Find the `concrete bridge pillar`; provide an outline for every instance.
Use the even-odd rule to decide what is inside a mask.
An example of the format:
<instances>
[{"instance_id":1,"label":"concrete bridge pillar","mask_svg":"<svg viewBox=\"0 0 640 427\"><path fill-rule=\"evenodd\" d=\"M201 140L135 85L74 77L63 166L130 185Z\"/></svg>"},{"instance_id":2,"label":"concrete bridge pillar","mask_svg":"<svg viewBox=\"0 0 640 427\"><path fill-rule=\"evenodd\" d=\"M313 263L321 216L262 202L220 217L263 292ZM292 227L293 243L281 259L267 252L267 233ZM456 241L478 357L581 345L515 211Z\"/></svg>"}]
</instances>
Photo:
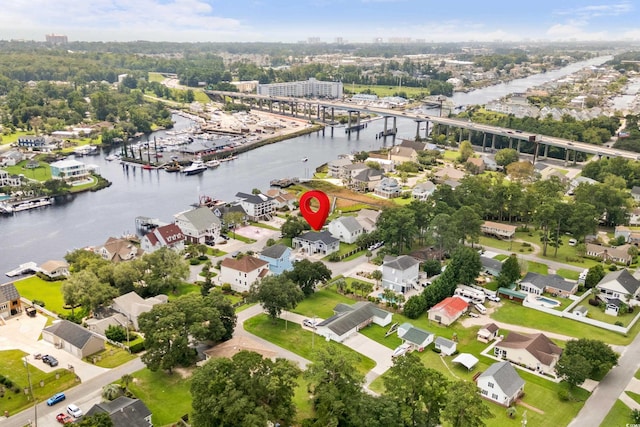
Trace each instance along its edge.
<instances>
[{"instance_id":1,"label":"concrete bridge pillar","mask_svg":"<svg viewBox=\"0 0 640 427\"><path fill-rule=\"evenodd\" d=\"M463 134L463 130L461 127L459 130L459 138L458 143L460 144L462 142Z\"/></svg>"},{"instance_id":2,"label":"concrete bridge pillar","mask_svg":"<svg viewBox=\"0 0 640 427\"><path fill-rule=\"evenodd\" d=\"M319 103L317 106L317 118L320 119L320 115L321 107Z\"/></svg>"},{"instance_id":3,"label":"concrete bridge pillar","mask_svg":"<svg viewBox=\"0 0 640 427\"><path fill-rule=\"evenodd\" d=\"M543 156L546 160L548 156L549 145L547 144L548 145L544 145L544 152Z\"/></svg>"},{"instance_id":4,"label":"concrete bridge pillar","mask_svg":"<svg viewBox=\"0 0 640 427\"><path fill-rule=\"evenodd\" d=\"M564 166L567 166L568 165L569 153L569 149L566 149L565 152L565 157Z\"/></svg>"},{"instance_id":5,"label":"concrete bridge pillar","mask_svg":"<svg viewBox=\"0 0 640 427\"><path fill-rule=\"evenodd\" d=\"M350 127L351 125L351 119L352 111L348 111L348 121L347 126Z\"/></svg>"},{"instance_id":6,"label":"concrete bridge pillar","mask_svg":"<svg viewBox=\"0 0 640 427\"><path fill-rule=\"evenodd\" d=\"M492 135L491 148L493 150L495 150L495 145L496 135L494 134Z\"/></svg>"},{"instance_id":7,"label":"concrete bridge pillar","mask_svg":"<svg viewBox=\"0 0 640 427\"><path fill-rule=\"evenodd\" d=\"M511 138L509 138L509 148L511 149L513 148L512 144L513 142Z\"/></svg>"},{"instance_id":8,"label":"concrete bridge pillar","mask_svg":"<svg viewBox=\"0 0 640 427\"><path fill-rule=\"evenodd\" d=\"M384 116L384 121L383 136L386 137L387 133L388 120L389 116Z\"/></svg>"},{"instance_id":9,"label":"concrete bridge pillar","mask_svg":"<svg viewBox=\"0 0 640 427\"><path fill-rule=\"evenodd\" d=\"M485 152L486 142L487 137L486 133L483 133L482 151L483 152Z\"/></svg>"},{"instance_id":10,"label":"concrete bridge pillar","mask_svg":"<svg viewBox=\"0 0 640 427\"><path fill-rule=\"evenodd\" d=\"M516 149L518 153L520 153L521 141L519 138L517 142L517 147Z\"/></svg>"},{"instance_id":11,"label":"concrete bridge pillar","mask_svg":"<svg viewBox=\"0 0 640 427\"><path fill-rule=\"evenodd\" d=\"M417 142L420 138L420 126L421 122L418 120L416 120L416 126L417 124L416 130L416 134L415 139Z\"/></svg>"},{"instance_id":12,"label":"concrete bridge pillar","mask_svg":"<svg viewBox=\"0 0 640 427\"><path fill-rule=\"evenodd\" d=\"M427 120L426 122L425 120L425 134L424 139L427 140L429 133L429 123L431 123Z\"/></svg>"}]
</instances>

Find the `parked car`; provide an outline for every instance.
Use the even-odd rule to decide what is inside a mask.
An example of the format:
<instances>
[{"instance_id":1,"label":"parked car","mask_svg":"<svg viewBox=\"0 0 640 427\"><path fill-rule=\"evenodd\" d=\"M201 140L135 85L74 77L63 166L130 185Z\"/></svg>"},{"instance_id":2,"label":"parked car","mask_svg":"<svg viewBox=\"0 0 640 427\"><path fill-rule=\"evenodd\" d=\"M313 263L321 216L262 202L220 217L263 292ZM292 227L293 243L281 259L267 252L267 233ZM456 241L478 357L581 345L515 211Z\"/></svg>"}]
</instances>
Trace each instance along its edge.
<instances>
[{"instance_id":1,"label":"parked car","mask_svg":"<svg viewBox=\"0 0 640 427\"><path fill-rule=\"evenodd\" d=\"M317 325L317 320L304 319L303 321L303 325L310 328L315 328Z\"/></svg>"},{"instance_id":2,"label":"parked car","mask_svg":"<svg viewBox=\"0 0 640 427\"><path fill-rule=\"evenodd\" d=\"M56 415L56 419L59 423L64 424L73 423L74 420L73 419L70 415L64 413L60 413Z\"/></svg>"},{"instance_id":3,"label":"parked car","mask_svg":"<svg viewBox=\"0 0 640 427\"><path fill-rule=\"evenodd\" d=\"M411 346L410 344L406 343L404 343L397 347L392 354L392 358L398 357L403 355L407 353Z\"/></svg>"},{"instance_id":4,"label":"parked car","mask_svg":"<svg viewBox=\"0 0 640 427\"><path fill-rule=\"evenodd\" d=\"M468 313L469 317L475 318L479 318L479 315L473 312L470 312Z\"/></svg>"},{"instance_id":5,"label":"parked car","mask_svg":"<svg viewBox=\"0 0 640 427\"><path fill-rule=\"evenodd\" d=\"M46 355L42 356L42 361L52 367L58 366L58 360L54 357L50 355Z\"/></svg>"},{"instance_id":6,"label":"parked car","mask_svg":"<svg viewBox=\"0 0 640 427\"><path fill-rule=\"evenodd\" d=\"M72 416L75 418L78 418L82 416L83 414L83 412L77 405L73 404L69 404L67 408L67 412Z\"/></svg>"},{"instance_id":7,"label":"parked car","mask_svg":"<svg viewBox=\"0 0 640 427\"><path fill-rule=\"evenodd\" d=\"M487 298L488 299L491 301L496 302L500 302L500 298L498 296L494 295L488 295Z\"/></svg>"},{"instance_id":8,"label":"parked car","mask_svg":"<svg viewBox=\"0 0 640 427\"><path fill-rule=\"evenodd\" d=\"M66 399L66 397L64 393L60 392L61 393L57 393L48 399L46 402L48 406L52 406Z\"/></svg>"}]
</instances>

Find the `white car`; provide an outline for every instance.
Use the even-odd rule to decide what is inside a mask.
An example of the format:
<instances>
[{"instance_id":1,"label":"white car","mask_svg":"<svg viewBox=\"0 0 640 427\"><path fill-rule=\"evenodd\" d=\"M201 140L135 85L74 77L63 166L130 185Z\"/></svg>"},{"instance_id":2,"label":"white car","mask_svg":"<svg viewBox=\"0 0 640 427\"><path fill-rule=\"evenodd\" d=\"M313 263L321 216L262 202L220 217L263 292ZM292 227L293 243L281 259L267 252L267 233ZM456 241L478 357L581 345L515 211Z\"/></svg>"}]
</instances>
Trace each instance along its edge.
<instances>
[{"instance_id":1,"label":"white car","mask_svg":"<svg viewBox=\"0 0 640 427\"><path fill-rule=\"evenodd\" d=\"M304 319L303 321L303 325L310 328L315 328L317 325L318 321L316 320Z\"/></svg>"},{"instance_id":2,"label":"white car","mask_svg":"<svg viewBox=\"0 0 640 427\"><path fill-rule=\"evenodd\" d=\"M405 343L396 348L392 354L392 358L398 357L403 355L407 353L407 352L410 348L411 347L410 344Z\"/></svg>"},{"instance_id":3,"label":"white car","mask_svg":"<svg viewBox=\"0 0 640 427\"><path fill-rule=\"evenodd\" d=\"M488 295L487 298L488 299L491 301L496 302L500 302L500 298L494 295Z\"/></svg>"},{"instance_id":4,"label":"white car","mask_svg":"<svg viewBox=\"0 0 640 427\"><path fill-rule=\"evenodd\" d=\"M83 414L83 412L77 405L73 404L69 404L67 408L67 412L72 416L75 418L78 418L82 416Z\"/></svg>"}]
</instances>

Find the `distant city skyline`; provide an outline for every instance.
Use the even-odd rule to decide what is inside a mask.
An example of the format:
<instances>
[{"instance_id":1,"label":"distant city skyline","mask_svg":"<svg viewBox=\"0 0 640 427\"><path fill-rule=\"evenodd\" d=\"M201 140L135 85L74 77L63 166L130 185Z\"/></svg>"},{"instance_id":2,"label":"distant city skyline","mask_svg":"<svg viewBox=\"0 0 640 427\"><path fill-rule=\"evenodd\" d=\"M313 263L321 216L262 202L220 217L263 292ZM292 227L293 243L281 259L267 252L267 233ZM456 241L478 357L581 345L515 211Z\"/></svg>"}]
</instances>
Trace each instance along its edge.
<instances>
[{"instance_id":1,"label":"distant city skyline","mask_svg":"<svg viewBox=\"0 0 640 427\"><path fill-rule=\"evenodd\" d=\"M640 32L638 6L635 1L596 1L588 2L577 0L520 2L502 0L481 2L477 1L430 2L425 0L233 0L90 0L83 2L67 0L14 0L3 5L0 17L0 40L20 39L44 41L46 34L65 34L70 41L128 41L139 40L185 42L316 42L333 43L340 39L344 42L370 43L377 39L384 41L458 42L473 41L573 41L640 40Z\"/></svg>"}]
</instances>

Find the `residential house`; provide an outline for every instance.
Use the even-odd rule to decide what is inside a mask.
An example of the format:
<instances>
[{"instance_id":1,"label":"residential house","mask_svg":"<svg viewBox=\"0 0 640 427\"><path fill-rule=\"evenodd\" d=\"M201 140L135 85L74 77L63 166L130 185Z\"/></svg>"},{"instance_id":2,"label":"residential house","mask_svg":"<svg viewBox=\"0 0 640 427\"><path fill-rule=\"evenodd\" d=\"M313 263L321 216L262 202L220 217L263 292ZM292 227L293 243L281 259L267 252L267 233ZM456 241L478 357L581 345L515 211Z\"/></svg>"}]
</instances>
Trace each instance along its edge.
<instances>
[{"instance_id":1,"label":"residential house","mask_svg":"<svg viewBox=\"0 0 640 427\"><path fill-rule=\"evenodd\" d=\"M354 216L346 216L337 218L329 223L328 228L329 233L335 238L345 243L352 244L364 233L364 229Z\"/></svg>"},{"instance_id":2,"label":"residential house","mask_svg":"<svg viewBox=\"0 0 640 427\"><path fill-rule=\"evenodd\" d=\"M22 181L21 177L12 175L10 175L7 171L0 169L0 187L11 186L12 186L16 187L21 185Z\"/></svg>"},{"instance_id":3,"label":"residential house","mask_svg":"<svg viewBox=\"0 0 640 427\"><path fill-rule=\"evenodd\" d=\"M470 305L463 299L457 296L448 297L443 300L428 310L428 319L439 323L440 324L447 326L453 323L467 311Z\"/></svg>"},{"instance_id":4,"label":"residential house","mask_svg":"<svg viewBox=\"0 0 640 427\"><path fill-rule=\"evenodd\" d=\"M455 168L447 166L447 167L441 169L437 171L433 174L434 179L436 183L442 183L448 180L459 181L465 176L465 172Z\"/></svg>"},{"instance_id":5,"label":"residential house","mask_svg":"<svg viewBox=\"0 0 640 427\"><path fill-rule=\"evenodd\" d=\"M434 345L435 349L441 351L439 352L443 355L449 356L456 352L457 348L457 343L451 340L438 336L435 340Z\"/></svg>"},{"instance_id":6,"label":"residential house","mask_svg":"<svg viewBox=\"0 0 640 427\"><path fill-rule=\"evenodd\" d=\"M25 157L22 152L15 150L11 150L6 152L0 153L0 166L14 166L23 160Z\"/></svg>"},{"instance_id":7,"label":"residential house","mask_svg":"<svg viewBox=\"0 0 640 427\"><path fill-rule=\"evenodd\" d=\"M145 252L150 253L155 251L163 247L167 247L176 251L182 251L184 248L186 239L181 229L175 224L167 224L169 225L160 226L154 229L141 238L141 247Z\"/></svg>"},{"instance_id":8,"label":"residential house","mask_svg":"<svg viewBox=\"0 0 640 427\"><path fill-rule=\"evenodd\" d=\"M49 260L39 266L36 270L51 278L57 278L70 275L69 269L69 265L66 261L58 260Z\"/></svg>"},{"instance_id":9,"label":"residential house","mask_svg":"<svg viewBox=\"0 0 640 427\"><path fill-rule=\"evenodd\" d=\"M342 169L342 173L344 174L340 177L343 182L350 186L352 182L354 177L355 177L365 170L370 169L365 163L351 163L353 164L345 165Z\"/></svg>"},{"instance_id":10,"label":"residential house","mask_svg":"<svg viewBox=\"0 0 640 427\"><path fill-rule=\"evenodd\" d=\"M483 158L469 157L466 163L466 164L469 171L474 174L480 174L484 172L486 167Z\"/></svg>"},{"instance_id":11,"label":"residential house","mask_svg":"<svg viewBox=\"0 0 640 427\"><path fill-rule=\"evenodd\" d=\"M124 396L120 396L113 400L95 404L86 412L86 417L91 417L102 412L108 414L114 427L152 427L152 413L145 404L140 400Z\"/></svg>"},{"instance_id":12,"label":"residential house","mask_svg":"<svg viewBox=\"0 0 640 427\"><path fill-rule=\"evenodd\" d=\"M499 327L494 323L490 323L485 325L478 331L477 336L477 340L485 343L489 343L497 338L499 333Z\"/></svg>"},{"instance_id":13,"label":"residential house","mask_svg":"<svg viewBox=\"0 0 640 427\"><path fill-rule=\"evenodd\" d=\"M45 341L51 343L57 348L60 348L79 358L84 358L105 349L105 339L95 334L81 326L67 320L60 320L55 322L50 326L42 330L42 336Z\"/></svg>"},{"instance_id":14,"label":"residential house","mask_svg":"<svg viewBox=\"0 0 640 427\"><path fill-rule=\"evenodd\" d=\"M430 181L419 183L414 186L412 190L412 195L413 199L421 201L425 201L434 193L436 189L436 185Z\"/></svg>"},{"instance_id":15,"label":"residential house","mask_svg":"<svg viewBox=\"0 0 640 427\"><path fill-rule=\"evenodd\" d=\"M385 289L390 289L396 292L403 293L418 287L419 269L419 261L412 257L407 255L395 256L386 255L384 258L382 266L382 284Z\"/></svg>"},{"instance_id":16,"label":"residential house","mask_svg":"<svg viewBox=\"0 0 640 427\"><path fill-rule=\"evenodd\" d=\"M617 247L607 247L602 245L587 243L586 246L586 255L603 261L608 261L629 266L634 258L628 253L630 246L629 244L622 245Z\"/></svg>"},{"instance_id":17,"label":"residential house","mask_svg":"<svg viewBox=\"0 0 640 427\"><path fill-rule=\"evenodd\" d=\"M269 263L261 259L247 255L238 259L230 258L226 258L221 262L220 282L230 284L232 289L237 292L248 292L252 284L262 278L269 274Z\"/></svg>"},{"instance_id":18,"label":"residential house","mask_svg":"<svg viewBox=\"0 0 640 427\"><path fill-rule=\"evenodd\" d=\"M482 271L487 274L491 276L496 277L500 274L503 264L502 262L496 259L480 255L480 259L482 266Z\"/></svg>"},{"instance_id":19,"label":"residential house","mask_svg":"<svg viewBox=\"0 0 640 427\"><path fill-rule=\"evenodd\" d=\"M494 348L494 355L534 371L555 376L554 368L562 353L562 349L542 333L528 335L515 332L510 332L507 337L496 344Z\"/></svg>"},{"instance_id":20,"label":"residential house","mask_svg":"<svg viewBox=\"0 0 640 427\"><path fill-rule=\"evenodd\" d=\"M42 136L22 136L18 138L17 143L19 147L26 148L34 150L41 150L46 147L47 144L45 138Z\"/></svg>"},{"instance_id":21,"label":"residential house","mask_svg":"<svg viewBox=\"0 0 640 427\"><path fill-rule=\"evenodd\" d=\"M636 203L640 202L640 186L633 186L631 190L631 195L632 197Z\"/></svg>"},{"instance_id":22,"label":"residential house","mask_svg":"<svg viewBox=\"0 0 640 427\"><path fill-rule=\"evenodd\" d=\"M13 283L7 283L0 286L0 318L7 319L12 316L22 313L22 306L19 292Z\"/></svg>"},{"instance_id":23,"label":"residential house","mask_svg":"<svg viewBox=\"0 0 640 427\"><path fill-rule=\"evenodd\" d=\"M573 195L577 187L582 184L587 185L591 185L596 184L599 182L595 180L587 177L582 176L578 176L573 179L569 182L569 187L567 193L569 195Z\"/></svg>"},{"instance_id":24,"label":"residential house","mask_svg":"<svg viewBox=\"0 0 640 427\"><path fill-rule=\"evenodd\" d=\"M621 269L607 274L596 286L596 290L599 292L599 296L603 298L607 301L614 299L618 299L630 304L635 301L640 293L640 281L625 269Z\"/></svg>"},{"instance_id":25,"label":"residential house","mask_svg":"<svg viewBox=\"0 0 640 427\"><path fill-rule=\"evenodd\" d=\"M335 315L317 324L315 332L319 335L337 342L342 342L347 338L372 323L384 327L390 324L392 319L392 314L384 310L369 302L362 301L351 305L340 303L334 309Z\"/></svg>"},{"instance_id":26,"label":"residential house","mask_svg":"<svg viewBox=\"0 0 640 427\"><path fill-rule=\"evenodd\" d=\"M288 209L291 210L295 209L296 202L299 200L297 196L285 190L281 189L271 189L266 192L267 196L272 198L274 205L276 210Z\"/></svg>"},{"instance_id":27,"label":"residential house","mask_svg":"<svg viewBox=\"0 0 640 427\"><path fill-rule=\"evenodd\" d=\"M350 178L350 179L347 183L348 188L354 191L365 192L369 192L374 190L380 183L383 179L384 176L382 171L378 169L367 168L360 171L356 174Z\"/></svg>"},{"instance_id":28,"label":"residential house","mask_svg":"<svg viewBox=\"0 0 640 427\"><path fill-rule=\"evenodd\" d=\"M345 166L352 164L352 160L347 157L342 157L328 162L328 175L334 178L338 178L340 179L346 175L346 171L344 169Z\"/></svg>"},{"instance_id":29,"label":"residential house","mask_svg":"<svg viewBox=\"0 0 640 427\"><path fill-rule=\"evenodd\" d=\"M528 272L520 283L520 290L531 294L540 295L545 292L555 294L567 298L572 295L577 291L578 286L577 282L569 282L562 277L556 274L546 275L530 272Z\"/></svg>"},{"instance_id":30,"label":"residential house","mask_svg":"<svg viewBox=\"0 0 640 427\"><path fill-rule=\"evenodd\" d=\"M410 162L417 163L418 159L418 152L414 149L410 147L399 145L391 148L388 152L389 160L393 161L396 165L401 164L406 162Z\"/></svg>"},{"instance_id":31,"label":"residential house","mask_svg":"<svg viewBox=\"0 0 640 427\"><path fill-rule=\"evenodd\" d=\"M215 242L219 238L221 230L221 220L208 207L197 207L197 208L179 213L174 215L175 223L180 229L184 235L187 242L197 244L203 244L211 241Z\"/></svg>"},{"instance_id":32,"label":"residential house","mask_svg":"<svg viewBox=\"0 0 640 427\"><path fill-rule=\"evenodd\" d=\"M632 226L639 226L640 224L640 208L634 208L629 214L629 225Z\"/></svg>"},{"instance_id":33,"label":"residential house","mask_svg":"<svg viewBox=\"0 0 640 427\"><path fill-rule=\"evenodd\" d=\"M482 158L484 162L485 166L485 170L495 171L498 170L498 165L496 161L495 162L495 158L490 155L483 155Z\"/></svg>"},{"instance_id":34,"label":"residential house","mask_svg":"<svg viewBox=\"0 0 640 427\"><path fill-rule=\"evenodd\" d=\"M101 246L94 249L94 251L104 259L114 263L131 260L139 257L143 252L141 248L134 244L129 239L123 238L109 237L107 241Z\"/></svg>"},{"instance_id":35,"label":"residential house","mask_svg":"<svg viewBox=\"0 0 640 427\"><path fill-rule=\"evenodd\" d=\"M275 211L275 204L272 198L262 194L250 194L239 192L235 195L238 200L240 205L246 213L248 218L253 221L266 220L270 220Z\"/></svg>"},{"instance_id":36,"label":"residential house","mask_svg":"<svg viewBox=\"0 0 640 427\"><path fill-rule=\"evenodd\" d=\"M87 165L74 159L65 159L50 163L51 175L53 179L60 179L69 182L85 180L89 178L91 174L91 172Z\"/></svg>"},{"instance_id":37,"label":"residential house","mask_svg":"<svg viewBox=\"0 0 640 427\"><path fill-rule=\"evenodd\" d=\"M519 375L514 367L507 361L494 363L477 378L476 382L482 396L499 404L506 407L511 407L524 392L524 388L525 382Z\"/></svg>"},{"instance_id":38,"label":"residential house","mask_svg":"<svg viewBox=\"0 0 640 427\"><path fill-rule=\"evenodd\" d=\"M262 260L267 262L269 271L275 275L279 275L286 271L293 271L292 254L291 248L281 244L276 244L264 248L258 256Z\"/></svg>"},{"instance_id":39,"label":"residential house","mask_svg":"<svg viewBox=\"0 0 640 427\"><path fill-rule=\"evenodd\" d=\"M423 151L428 149L427 147L427 143L422 141L417 141L414 139L402 139L398 145L398 146L403 147L410 148L416 151ZM437 147L433 148L429 148L432 149L437 149Z\"/></svg>"},{"instance_id":40,"label":"residential house","mask_svg":"<svg viewBox=\"0 0 640 427\"><path fill-rule=\"evenodd\" d=\"M516 230L517 227L513 225L505 224L489 221L485 221L481 226L481 232L485 234L494 236L501 239L514 239Z\"/></svg>"},{"instance_id":41,"label":"residential house","mask_svg":"<svg viewBox=\"0 0 640 427\"><path fill-rule=\"evenodd\" d=\"M298 249L309 254L321 254L328 255L339 250L339 240L333 237L329 231L325 230L319 232L311 231L303 233L299 236L292 238L293 249Z\"/></svg>"},{"instance_id":42,"label":"residential house","mask_svg":"<svg viewBox=\"0 0 640 427\"><path fill-rule=\"evenodd\" d=\"M617 226L614 230L614 237L617 238L621 236L624 237L626 243L629 243L637 246L640 242L640 232L632 230L625 226ZM627 245L627 250L629 248Z\"/></svg>"},{"instance_id":43,"label":"residential house","mask_svg":"<svg viewBox=\"0 0 640 427\"><path fill-rule=\"evenodd\" d=\"M432 333L416 327L409 323L404 323L399 326L397 331L398 337L402 339L404 343L411 345L411 350L423 351L426 347L434 341L435 335Z\"/></svg>"},{"instance_id":44,"label":"residential house","mask_svg":"<svg viewBox=\"0 0 640 427\"><path fill-rule=\"evenodd\" d=\"M135 330L139 330L138 322L139 316L144 313L149 312L156 305L163 304L168 301L168 297L162 294L144 299L135 292L133 291L117 297L111 302L111 309L116 312L121 314L126 317L129 323Z\"/></svg>"},{"instance_id":45,"label":"residential house","mask_svg":"<svg viewBox=\"0 0 640 427\"><path fill-rule=\"evenodd\" d=\"M381 180L379 184L375 188L373 193L379 196L386 198L393 198L398 197L402 194L402 189L400 185L396 179L387 177Z\"/></svg>"},{"instance_id":46,"label":"residential house","mask_svg":"<svg viewBox=\"0 0 640 427\"><path fill-rule=\"evenodd\" d=\"M380 211L373 210L369 209L361 209L358 213L356 219L361 224L363 228L365 233L369 233L375 230L376 226L377 220L380 214Z\"/></svg>"},{"instance_id":47,"label":"residential house","mask_svg":"<svg viewBox=\"0 0 640 427\"><path fill-rule=\"evenodd\" d=\"M212 211L221 221L221 226L226 227L227 225L224 220L226 215L230 213L237 213L242 215L241 225L247 222L248 218L247 214L243 208L238 204L231 205L227 205L217 206L213 207Z\"/></svg>"}]
</instances>

